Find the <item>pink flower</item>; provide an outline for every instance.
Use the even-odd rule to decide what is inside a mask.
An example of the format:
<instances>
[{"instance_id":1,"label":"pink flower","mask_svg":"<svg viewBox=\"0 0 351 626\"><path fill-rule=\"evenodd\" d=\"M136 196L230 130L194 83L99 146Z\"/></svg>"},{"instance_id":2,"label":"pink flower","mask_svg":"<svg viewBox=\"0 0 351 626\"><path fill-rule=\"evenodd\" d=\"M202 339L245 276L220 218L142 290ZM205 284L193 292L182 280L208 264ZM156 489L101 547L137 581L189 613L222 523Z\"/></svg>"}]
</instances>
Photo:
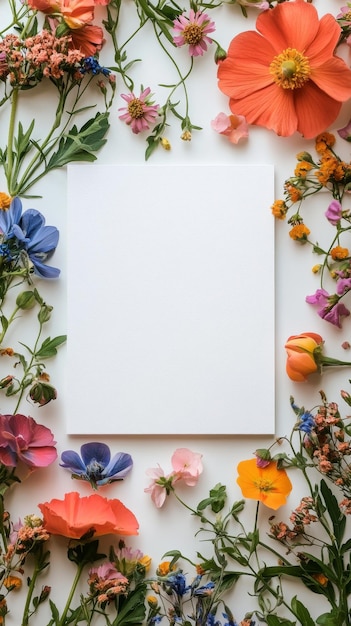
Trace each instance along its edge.
<instances>
[{"instance_id":1,"label":"pink flower","mask_svg":"<svg viewBox=\"0 0 351 626\"><path fill-rule=\"evenodd\" d=\"M173 21L174 29L179 33L173 37L174 44L179 47L185 45L189 45L189 54L192 56L202 56L207 49L207 45L212 43L212 40L207 35L215 30L215 25L213 21L212 22L207 14L200 11L195 12L191 9L187 18L184 14L180 15Z\"/></svg>"},{"instance_id":2,"label":"pink flower","mask_svg":"<svg viewBox=\"0 0 351 626\"><path fill-rule=\"evenodd\" d=\"M22 461L29 467L34 468L47 466L57 459L57 453L52 432L46 427L37 423L32 417L27 417L20 414L13 415L0 415L0 463L7 466L16 467L18 461Z\"/></svg>"},{"instance_id":3,"label":"pink flower","mask_svg":"<svg viewBox=\"0 0 351 626\"><path fill-rule=\"evenodd\" d=\"M120 580L126 584L128 583L128 579L120 573L112 562L107 562L97 567L91 568L89 571L89 577L95 576L99 579L104 581L109 580L116 580L116 579Z\"/></svg>"},{"instance_id":4,"label":"pink flower","mask_svg":"<svg viewBox=\"0 0 351 626\"><path fill-rule=\"evenodd\" d=\"M179 480L183 480L187 486L195 486L199 477L203 470L202 461L202 454L192 452L192 451L186 448L179 448L173 453L171 461L172 467Z\"/></svg>"},{"instance_id":5,"label":"pink flower","mask_svg":"<svg viewBox=\"0 0 351 626\"><path fill-rule=\"evenodd\" d=\"M342 206L340 202L336 200L333 200L328 207L327 212L326 210L325 215L328 220L332 225L337 226L342 216Z\"/></svg>"},{"instance_id":6,"label":"pink flower","mask_svg":"<svg viewBox=\"0 0 351 626\"><path fill-rule=\"evenodd\" d=\"M165 477L164 470L163 470L158 464L158 468L151 468L146 471L146 474L152 478L150 485L146 488L144 490L145 493L150 493L153 502L157 508L161 508L163 505L167 497L172 489L173 483L177 480L177 476L172 473Z\"/></svg>"},{"instance_id":7,"label":"pink flower","mask_svg":"<svg viewBox=\"0 0 351 626\"><path fill-rule=\"evenodd\" d=\"M211 121L211 127L218 133L228 137L229 141L236 144L240 141L238 140L248 137L248 125L244 116L238 115L232 115L228 116L222 112L217 115L215 119Z\"/></svg>"},{"instance_id":8,"label":"pink flower","mask_svg":"<svg viewBox=\"0 0 351 626\"><path fill-rule=\"evenodd\" d=\"M155 105L151 100L151 91L149 87L141 92L139 98L133 93L125 94L121 94L121 96L127 103L127 107L119 108L119 111L126 111L118 117L127 124L131 126L133 133L137 134L145 130L149 129L150 125L154 123L155 119L158 115L159 105Z\"/></svg>"},{"instance_id":9,"label":"pink flower","mask_svg":"<svg viewBox=\"0 0 351 626\"><path fill-rule=\"evenodd\" d=\"M351 133L351 119L346 126L342 128L337 131L340 137L346 140L349 140ZM348 39L346 41L350 46L351 44L351 39L349 36Z\"/></svg>"},{"instance_id":10,"label":"pink flower","mask_svg":"<svg viewBox=\"0 0 351 626\"><path fill-rule=\"evenodd\" d=\"M331 295L324 289L317 289L315 293L306 297L306 302L318 305L322 307L316 311L321 318L340 328L342 327L342 322L341 318L349 316L350 312L343 303L339 302L337 297Z\"/></svg>"}]
</instances>

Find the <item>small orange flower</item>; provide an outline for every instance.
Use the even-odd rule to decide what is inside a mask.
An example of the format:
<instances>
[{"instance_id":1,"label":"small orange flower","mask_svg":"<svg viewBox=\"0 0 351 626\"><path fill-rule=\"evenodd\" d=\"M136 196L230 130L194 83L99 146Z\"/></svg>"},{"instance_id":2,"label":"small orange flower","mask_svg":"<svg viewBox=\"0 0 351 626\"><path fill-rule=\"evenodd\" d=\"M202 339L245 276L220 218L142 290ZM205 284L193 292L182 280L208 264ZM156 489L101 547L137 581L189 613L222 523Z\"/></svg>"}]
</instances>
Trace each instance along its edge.
<instances>
[{"instance_id":1,"label":"small orange flower","mask_svg":"<svg viewBox=\"0 0 351 626\"><path fill-rule=\"evenodd\" d=\"M322 573L314 573L316 574L312 574L312 576L321 586L326 587L328 583L329 582L327 577Z\"/></svg>"},{"instance_id":2,"label":"small orange flower","mask_svg":"<svg viewBox=\"0 0 351 626\"><path fill-rule=\"evenodd\" d=\"M326 152L330 151L330 148L334 146L335 142L335 136L331 133L327 132L323 132L316 137L315 144L315 148L317 152L317 153L322 155Z\"/></svg>"},{"instance_id":3,"label":"small orange flower","mask_svg":"<svg viewBox=\"0 0 351 626\"><path fill-rule=\"evenodd\" d=\"M137 535L139 526L134 514L120 501L116 499L109 500L96 493L87 497L82 497L76 492L65 493L64 500L55 499L38 505L43 515L43 525L48 532L55 535L59 535L69 538L79 539L92 530L95 537L111 534L128 535Z\"/></svg>"},{"instance_id":4,"label":"small orange flower","mask_svg":"<svg viewBox=\"0 0 351 626\"><path fill-rule=\"evenodd\" d=\"M292 203L295 203L301 200L302 196L302 191L293 185L287 183L286 188L286 193L288 194L289 198Z\"/></svg>"},{"instance_id":5,"label":"small orange flower","mask_svg":"<svg viewBox=\"0 0 351 626\"><path fill-rule=\"evenodd\" d=\"M312 169L313 169L313 165L309 162L305 161L299 161L297 165L296 166L294 173L296 177L304 179L307 177L308 172Z\"/></svg>"},{"instance_id":6,"label":"small orange flower","mask_svg":"<svg viewBox=\"0 0 351 626\"><path fill-rule=\"evenodd\" d=\"M16 589L20 589L22 585L22 581L19 577L15 576L9 576L4 579L3 583L7 590L11 591Z\"/></svg>"},{"instance_id":7,"label":"small orange flower","mask_svg":"<svg viewBox=\"0 0 351 626\"><path fill-rule=\"evenodd\" d=\"M309 375L318 371L319 369L314 356L316 350L320 350L324 342L321 336L315 333L304 333L299 335L289 337L285 345L288 357L287 359L286 370L290 379L296 382L306 381Z\"/></svg>"},{"instance_id":8,"label":"small orange flower","mask_svg":"<svg viewBox=\"0 0 351 626\"><path fill-rule=\"evenodd\" d=\"M273 216L277 218L278 219L284 219L288 210L288 208L284 200L276 200L273 204L271 208Z\"/></svg>"},{"instance_id":9,"label":"small orange flower","mask_svg":"<svg viewBox=\"0 0 351 626\"><path fill-rule=\"evenodd\" d=\"M163 576L167 576L174 568L171 569L170 566L171 561L164 561L160 563L157 568L157 575L163 577Z\"/></svg>"},{"instance_id":10,"label":"small orange flower","mask_svg":"<svg viewBox=\"0 0 351 626\"><path fill-rule=\"evenodd\" d=\"M294 240L300 241L301 242L306 241L309 234L310 234L310 231L306 225L302 223L294 226L289 232L290 237Z\"/></svg>"},{"instance_id":11,"label":"small orange flower","mask_svg":"<svg viewBox=\"0 0 351 626\"><path fill-rule=\"evenodd\" d=\"M276 461L271 461L268 465L263 468L258 466L255 458L249 460L241 461L238 465L238 475L237 482L241 489L244 497L260 501L270 508L275 510L286 503L286 500L292 488L291 482L285 470L283 469L278 469Z\"/></svg>"},{"instance_id":12,"label":"small orange flower","mask_svg":"<svg viewBox=\"0 0 351 626\"><path fill-rule=\"evenodd\" d=\"M7 194L3 192L0 192L0 210L7 210L9 207L11 203L12 198Z\"/></svg>"},{"instance_id":13,"label":"small orange flower","mask_svg":"<svg viewBox=\"0 0 351 626\"><path fill-rule=\"evenodd\" d=\"M341 260L349 257L349 250L340 246L337 246L331 250L330 254L333 260Z\"/></svg>"}]
</instances>

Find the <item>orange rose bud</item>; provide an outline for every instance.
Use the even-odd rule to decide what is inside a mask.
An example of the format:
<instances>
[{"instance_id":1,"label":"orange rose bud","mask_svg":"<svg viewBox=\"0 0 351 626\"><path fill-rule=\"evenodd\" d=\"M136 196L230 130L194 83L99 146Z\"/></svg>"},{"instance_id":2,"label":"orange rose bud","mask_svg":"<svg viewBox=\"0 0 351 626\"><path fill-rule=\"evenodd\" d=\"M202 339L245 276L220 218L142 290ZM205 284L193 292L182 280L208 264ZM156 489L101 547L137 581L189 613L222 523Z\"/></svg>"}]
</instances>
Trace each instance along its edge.
<instances>
[{"instance_id":1,"label":"orange rose bud","mask_svg":"<svg viewBox=\"0 0 351 626\"><path fill-rule=\"evenodd\" d=\"M315 333L305 333L298 335L289 337L285 345L287 356L286 370L290 379L296 382L306 381L309 375L319 371L319 365L317 364L315 356L320 352L323 344L323 340L321 336Z\"/></svg>"}]
</instances>

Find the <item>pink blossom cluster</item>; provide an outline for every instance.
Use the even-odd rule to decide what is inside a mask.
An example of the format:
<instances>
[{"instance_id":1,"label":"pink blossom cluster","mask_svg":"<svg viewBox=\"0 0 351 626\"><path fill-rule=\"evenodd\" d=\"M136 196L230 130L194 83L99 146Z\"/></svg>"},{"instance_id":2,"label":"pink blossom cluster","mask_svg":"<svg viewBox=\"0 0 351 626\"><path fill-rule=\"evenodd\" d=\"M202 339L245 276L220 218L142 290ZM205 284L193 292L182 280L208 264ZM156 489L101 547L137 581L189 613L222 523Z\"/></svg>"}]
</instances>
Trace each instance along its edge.
<instances>
[{"instance_id":1,"label":"pink blossom cluster","mask_svg":"<svg viewBox=\"0 0 351 626\"><path fill-rule=\"evenodd\" d=\"M202 454L193 452L186 448L178 448L173 454L171 460L173 471L166 476L164 471L160 466L147 470L147 475L151 477L152 481L148 487L143 490L147 493L150 493L152 500L157 508L161 508L170 492L173 491L175 483L182 482L189 486L194 486L197 484L199 477L203 470L202 461Z\"/></svg>"},{"instance_id":2,"label":"pink blossom cluster","mask_svg":"<svg viewBox=\"0 0 351 626\"><path fill-rule=\"evenodd\" d=\"M71 39L67 36L57 38L53 33L45 29L35 36L27 38L23 41L13 34L7 34L0 43L0 78L4 79L8 76L11 84L15 86L32 86L41 81L43 77L60 79L66 71L75 75L76 80L81 80L83 76L77 69L80 61L84 58L84 54L78 50L69 48Z\"/></svg>"}]
</instances>

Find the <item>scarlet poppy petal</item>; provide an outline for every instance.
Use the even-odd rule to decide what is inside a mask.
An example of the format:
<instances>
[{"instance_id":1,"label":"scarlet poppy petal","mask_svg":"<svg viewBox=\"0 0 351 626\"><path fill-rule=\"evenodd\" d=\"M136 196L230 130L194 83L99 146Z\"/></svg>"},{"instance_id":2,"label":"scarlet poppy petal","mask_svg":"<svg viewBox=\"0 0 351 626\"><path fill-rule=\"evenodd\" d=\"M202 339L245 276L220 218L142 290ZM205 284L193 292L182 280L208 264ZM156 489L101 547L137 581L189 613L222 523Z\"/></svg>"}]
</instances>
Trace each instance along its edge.
<instances>
[{"instance_id":1,"label":"scarlet poppy petal","mask_svg":"<svg viewBox=\"0 0 351 626\"><path fill-rule=\"evenodd\" d=\"M304 52L310 61L311 65L319 64L323 63L331 57L333 56L336 46L340 36L341 30L334 17L330 14L326 14L320 19L319 30L317 35Z\"/></svg>"},{"instance_id":2,"label":"scarlet poppy petal","mask_svg":"<svg viewBox=\"0 0 351 626\"><path fill-rule=\"evenodd\" d=\"M295 48L300 51L305 51L317 35L319 27L319 21L318 14L314 6L304 0L297 0L275 5L274 11L270 10L262 12L257 19L256 26L258 31L269 40L276 51L276 55L280 53L288 47Z\"/></svg>"},{"instance_id":3,"label":"scarlet poppy petal","mask_svg":"<svg viewBox=\"0 0 351 626\"><path fill-rule=\"evenodd\" d=\"M258 33L252 32L242 33L233 39L229 47L227 58L220 64L218 70L219 88L227 95L234 98L241 98L253 92L272 84L273 80L269 70L269 66L274 56L274 51L269 42L261 37Z\"/></svg>"},{"instance_id":4,"label":"scarlet poppy petal","mask_svg":"<svg viewBox=\"0 0 351 626\"><path fill-rule=\"evenodd\" d=\"M325 62L325 63L317 68L313 68L311 76L312 82L316 84L320 89L331 97L339 102L344 102L350 98L351 82L351 74L349 69L346 65L343 60L334 57Z\"/></svg>"},{"instance_id":5,"label":"scarlet poppy petal","mask_svg":"<svg viewBox=\"0 0 351 626\"><path fill-rule=\"evenodd\" d=\"M337 117L341 108L341 102L339 102L320 89L311 80L305 87L303 91L296 93L295 98L295 104L298 121L298 130L307 140L315 137L329 127Z\"/></svg>"},{"instance_id":6,"label":"scarlet poppy petal","mask_svg":"<svg viewBox=\"0 0 351 626\"><path fill-rule=\"evenodd\" d=\"M244 98L239 100L231 99L229 103L232 113L245 116L248 124L256 124L275 131L278 135L285 136L290 136L296 131L298 122L291 91L280 89L277 85L273 84L271 86L258 92L249 94ZM274 101L274 106L271 105Z\"/></svg>"}]
</instances>

